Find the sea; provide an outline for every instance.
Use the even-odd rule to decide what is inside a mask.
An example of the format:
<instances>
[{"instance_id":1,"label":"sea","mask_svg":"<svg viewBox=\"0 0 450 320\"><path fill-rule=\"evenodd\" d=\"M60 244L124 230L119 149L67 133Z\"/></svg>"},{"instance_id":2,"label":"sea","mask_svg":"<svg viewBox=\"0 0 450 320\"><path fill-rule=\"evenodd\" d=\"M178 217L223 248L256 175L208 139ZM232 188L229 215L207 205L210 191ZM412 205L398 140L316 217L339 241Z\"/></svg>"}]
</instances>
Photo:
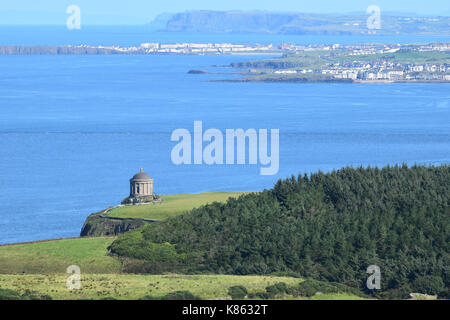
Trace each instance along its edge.
<instances>
[{"instance_id":1,"label":"sea","mask_svg":"<svg viewBox=\"0 0 450 320\"><path fill-rule=\"evenodd\" d=\"M284 83L246 83L209 81L235 78L238 71L225 66L233 62L262 59L268 56L222 55L191 56L187 55L108 55L64 56L14 55L0 57L0 244L78 236L85 219L89 214L117 204L129 194L129 179L142 168L153 178L157 195L225 191L257 191L271 188L277 180L300 174L331 171L346 166L384 166L404 163L434 165L450 163L450 85L441 83L392 84ZM449 37L379 36L321 36L234 34L197 34L156 32L143 27L89 27L74 31L58 27L2 26L0 30L0 45L138 45L145 42L196 42L328 44L449 42ZM172 133L179 128L194 132L194 121L202 121L203 131L214 128L225 134L226 129L279 129L279 171L273 175L261 175L259 164L221 165L175 164L170 154L177 143L171 140ZM206 70L209 74L187 74L190 69Z\"/></svg>"}]
</instances>

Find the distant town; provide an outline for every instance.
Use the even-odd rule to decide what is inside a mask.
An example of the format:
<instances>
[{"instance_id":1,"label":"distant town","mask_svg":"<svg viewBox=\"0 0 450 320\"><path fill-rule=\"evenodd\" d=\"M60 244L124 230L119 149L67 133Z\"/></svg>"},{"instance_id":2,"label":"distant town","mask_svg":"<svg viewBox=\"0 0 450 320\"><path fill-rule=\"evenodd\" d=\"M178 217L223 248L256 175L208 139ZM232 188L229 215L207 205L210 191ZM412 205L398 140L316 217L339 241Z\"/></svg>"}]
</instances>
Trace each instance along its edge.
<instances>
[{"instance_id":1,"label":"distant town","mask_svg":"<svg viewBox=\"0 0 450 320\"><path fill-rule=\"evenodd\" d=\"M279 54L285 51L282 46L264 45L257 44L251 45L224 43L176 43L172 44L154 43L142 43L141 45L125 47L117 46L105 46L101 45L97 46L87 45L44 46L0 46L0 54L4 55L13 54L140 54L179 54L183 55L188 54L200 55L213 54L249 54L253 53L264 54Z\"/></svg>"},{"instance_id":2,"label":"distant town","mask_svg":"<svg viewBox=\"0 0 450 320\"><path fill-rule=\"evenodd\" d=\"M364 81L429 81L446 82L450 81L450 43L404 44L378 44L374 43L353 45L327 44L301 45L284 43L279 45L267 44L196 43L176 43L172 44L158 43L142 43L141 45L128 47L112 46L69 45L65 46L0 46L0 54L6 55L15 54L27 55L32 54L39 54L58 55L63 54L84 55L113 55L117 54L140 55L154 55L158 54L181 55L272 55L279 58L233 63L230 67L245 69L242 73L249 77L241 79L233 79L233 81L328 81L333 80L353 82Z\"/></svg>"},{"instance_id":3,"label":"distant town","mask_svg":"<svg viewBox=\"0 0 450 320\"><path fill-rule=\"evenodd\" d=\"M450 43L431 43L427 44L400 44L390 45L386 44L332 45L311 45L307 46L284 44L279 47L282 54L281 58L233 63L232 67L248 69L247 75L251 76L241 79L233 79L233 81L297 81L301 82L316 81L374 82L400 82L417 81L450 82Z\"/></svg>"},{"instance_id":4,"label":"distant town","mask_svg":"<svg viewBox=\"0 0 450 320\"><path fill-rule=\"evenodd\" d=\"M450 43L440 44L412 45L361 45L341 46L337 44L330 46L319 46L315 48L298 46L287 46L287 49L295 53L303 51L322 50L340 51L352 58L337 62L331 62L319 70L306 69L292 70L282 70L274 71L275 74L289 73L294 74L298 72L302 74L318 72L324 75L329 75L337 79L368 80L439 80L450 81ZM421 59L414 59L413 54L416 53L416 57L426 57L432 52L444 53L448 58L441 61L431 57L425 61ZM402 55L411 55L411 61L402 61ZM436 58L443 56L437 53ZM399 59L395 59L396 55Z\"/></svg>"}]
</instances>

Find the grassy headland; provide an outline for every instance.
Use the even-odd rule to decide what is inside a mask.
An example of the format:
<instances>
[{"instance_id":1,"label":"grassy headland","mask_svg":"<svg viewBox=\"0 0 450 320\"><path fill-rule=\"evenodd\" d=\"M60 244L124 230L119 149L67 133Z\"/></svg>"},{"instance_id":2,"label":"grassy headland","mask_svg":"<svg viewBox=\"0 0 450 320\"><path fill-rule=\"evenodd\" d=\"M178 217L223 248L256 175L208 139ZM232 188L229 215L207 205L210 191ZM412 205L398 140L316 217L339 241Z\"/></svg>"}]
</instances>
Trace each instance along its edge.
<instances>
[{"instance_id":1,"label":"grassy headland","mask_svg":"<svg viewBox=\"0 0 450 320\"><path fill-rule=\"evenodd\" d=\"M224 203L231 197L238 197L246 192L205 192L207 193L193 194L163 195L161 197L163 201L160 203L145 205L126 206L115 208L108 213L108 217L135 218L141 218L157 220L163 220L169 217L173 217L210 203L217 202Z\"/></svg>"}]
</instances>

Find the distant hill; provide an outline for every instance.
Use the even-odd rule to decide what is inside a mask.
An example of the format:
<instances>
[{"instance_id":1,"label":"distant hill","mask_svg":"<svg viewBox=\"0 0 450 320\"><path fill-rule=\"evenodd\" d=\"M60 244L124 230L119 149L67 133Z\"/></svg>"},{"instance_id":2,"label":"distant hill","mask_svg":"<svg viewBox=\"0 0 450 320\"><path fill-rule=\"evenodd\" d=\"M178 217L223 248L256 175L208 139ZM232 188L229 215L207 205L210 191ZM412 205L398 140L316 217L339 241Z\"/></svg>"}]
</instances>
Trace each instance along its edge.
<instances>
[{"instance_id":1,"label":"distant hill","mask_svg":"<svg viewBox=\"0 0 450 320\"><path fill-rule=\"evenodd\" d=\"M202 10L172 14L164 14L156 17L150 25L161 30L168 31L197 32L226 33L254 33L287 34L332 35L353 35L370 33L367 24L368 14L362 13L340 14L317 14L299 13L265 12L221 11L206 11ZM375 32L382 35L397 34L450 35L450 17L422 17L415 15L408 16L390 13L382 14L381 29Z\"/></svg>"},{"instance_id":2,"label":"distant hill","mask_svg":"<svg viewBox=\"0 0 450 320\"><path fill-rule=\"evenodd\" d=\"M152 29L158 30L165 29L166 26L168 21L171 20L174 15L174 14L167 13L164 13L157 15L148 26Z\"/></svg>"}]
</instances>

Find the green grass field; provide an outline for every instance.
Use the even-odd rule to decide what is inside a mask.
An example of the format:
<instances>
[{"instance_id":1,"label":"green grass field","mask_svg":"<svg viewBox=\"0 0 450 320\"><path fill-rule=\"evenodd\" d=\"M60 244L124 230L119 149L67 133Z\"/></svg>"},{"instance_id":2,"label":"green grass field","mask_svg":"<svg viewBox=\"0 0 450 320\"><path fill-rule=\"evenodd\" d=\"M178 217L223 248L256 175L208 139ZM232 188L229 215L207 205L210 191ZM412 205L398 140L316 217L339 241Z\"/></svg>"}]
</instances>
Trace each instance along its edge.
<instances>
[{"instance_id":1,"label":"green grass field","mask_svg":"<svg viewBox=\"0 0 450 320\"><path fill-rule=\"evenodd\" d=\"M22 294L28 290L40 295L48 295L55 299L100 299L111 297L118 299L138 299L148 295L161 297L170 292L183 290L187 290L204 299L212 299L227 298L228 287L235 285L244 285L250 293L264 290L266 286L279 282L284 282L289 285L294 285L303 280L292 277L264 276L208 275L180 275L176 274L156 275L145 275L121 274L121 264L119 260L108 255L107 248L115 238L111 237L100 237L98 238L82 238L58 240L15 245L0 246L0 288L16 290ZM78 265L81 270L81 290L69 290L66 286L66 282L69 275L66 271L69 265ZM347 294L326 294L304 299L312 299L329 300L360 299L359 297ZM292 299L292 297L284 296L279 299Z\"/></svg>"},{"instance_id":2,"label":"green grass field","mask_svg":"<svg viewBox=\"0 0 450 320\"><path fill-rule=\"evenodd\" d=\"M17 290L22 293L28 290L44 295L48 295L55 299L100 299L111 297L118 299L138 299L148 295L156 297L161 297L170 292L183 290L187 290L203 299L213 299L228 298L228 287L236 285L244 285L250 293L258 291L264 291L265 287L280 282L284 282L289 285L295 285L302 279L287 277L261 276L206 275L179 275L175 274L159 275L127 275L123 274L81 275L81 288L77 290L70 290L66 288L67 274L55 274L53 275L0 275L0 288ZM332 299L361 299L358 297L346 294L335 294L333 295L318 295L307 299L321 299L325 300ZM285 299L290 297L282 297Z\"/></svg>"},{"instance_id":3,"label":"green grass field","mask_svg":"<svg viewBox=\"0 0 450 320\"><path fill-rule=\"evenodd\" d=\"M86 238L68 239L34 243L4 246L0 246L0 274L40 274L65 273L68 266L73 265L78 265L86 273L117 273L121 271L121 264L118 259L108 256L107 248L115 238L111 237L100 237L98 238Z\"/></svg>"},{"instance_id":4,"label":"green grass field","mask_svg":"<svg viewBox=\"0 0 450 320\"><path fill-rule=\"evenodd\" d=\"M135 218L145 218L149 219L160 220L179 215L194 208L196 208L209 203L216 202L224 202L231 197L238 197L243 194L246 194L243 192L207 192L209 193L191 194L167 195L161 195L163 202L158 204L141 205L120 207L112 210L107 215L112 217Z\"/></svg>"}]
</instances>

